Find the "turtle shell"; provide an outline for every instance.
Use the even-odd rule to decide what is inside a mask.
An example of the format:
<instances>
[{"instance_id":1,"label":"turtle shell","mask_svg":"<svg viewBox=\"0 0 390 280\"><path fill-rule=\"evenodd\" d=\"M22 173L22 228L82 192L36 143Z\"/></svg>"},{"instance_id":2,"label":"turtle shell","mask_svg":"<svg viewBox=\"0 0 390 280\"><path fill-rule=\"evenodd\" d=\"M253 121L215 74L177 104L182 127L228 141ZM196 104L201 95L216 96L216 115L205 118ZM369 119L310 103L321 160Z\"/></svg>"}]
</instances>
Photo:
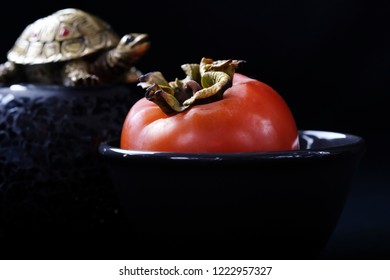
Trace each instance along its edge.
<instances>
[{"instance_id":1,"label":"turtle shell","mask_svg":"<svg viewBox=\"0 0 390 280\"><path fill-rule=\"evenodd\" d=\"M110 25L99 18L95 16L78 9L68 8L56 12L46 17L39 19L27 26L8 53L7 57L9 61L20 64L39 64L65 61L79 58L96 52L105 49L114 48L118 43L120 39L118 35L111 29Z\"/></svg>"}]
</instances>

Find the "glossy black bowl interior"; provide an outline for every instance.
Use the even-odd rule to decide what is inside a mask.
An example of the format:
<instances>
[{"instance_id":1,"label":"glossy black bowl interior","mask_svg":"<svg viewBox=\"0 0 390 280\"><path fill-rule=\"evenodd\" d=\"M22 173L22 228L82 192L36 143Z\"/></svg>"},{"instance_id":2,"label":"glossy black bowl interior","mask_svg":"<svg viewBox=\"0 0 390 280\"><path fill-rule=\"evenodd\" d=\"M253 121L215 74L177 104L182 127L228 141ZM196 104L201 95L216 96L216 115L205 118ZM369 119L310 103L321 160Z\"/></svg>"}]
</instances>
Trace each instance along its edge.
<instances>
[{"instance_id":1,"label":"glossy black bowl interior","mask_svg":"<svg viewBox=\"0 0 390 280\"><path fill-rule=\"evenodd\" d=\"M167 153L120 150L117 141L102 142L98 150L108 167L121 204L129 220L130 229L128 242L134 257L141 258L175 258L286 259L316 258L334 230L340 215L362 153L364 149L364 140L359 136L334 132L305 130L300 132L301 149L297 151L284 151L261 153L224 153L218 154L196 153Z\"/></svg>"}]
</instances>

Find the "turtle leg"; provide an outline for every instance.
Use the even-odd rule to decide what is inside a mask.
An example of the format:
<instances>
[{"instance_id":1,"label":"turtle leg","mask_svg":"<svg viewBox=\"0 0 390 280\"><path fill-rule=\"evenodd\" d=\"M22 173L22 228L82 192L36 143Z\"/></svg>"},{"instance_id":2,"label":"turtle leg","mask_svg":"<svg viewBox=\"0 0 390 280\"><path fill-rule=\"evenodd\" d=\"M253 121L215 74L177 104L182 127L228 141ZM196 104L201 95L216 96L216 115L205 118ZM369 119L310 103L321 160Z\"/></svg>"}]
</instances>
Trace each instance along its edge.
<instances>
[{"instance_id":1,"label":"turtle leg","mask_svg":"<svg viewBox=\"0 0 390 280\"><path fill-rule=\"evenodd\" d=\"M64 86L95 86L100 84L100 80L99 77L89 72L89 65L86 61L80 60L72 61L65 64L63 70L63 82Z\"/></svg>"},{"instance_id":2,"label":"turtle leg","mask_svg":"<svg viewBox=\"0 0 390 280\"><path fill-rule=\"evenodd\" d=\"M126 72L125 78L125 82L130 83L134 83L138 82L140 77L141 77L142 73L143 72L139 71L136 67L131 67L127 73Z\"/></svg>"}]
</instances>

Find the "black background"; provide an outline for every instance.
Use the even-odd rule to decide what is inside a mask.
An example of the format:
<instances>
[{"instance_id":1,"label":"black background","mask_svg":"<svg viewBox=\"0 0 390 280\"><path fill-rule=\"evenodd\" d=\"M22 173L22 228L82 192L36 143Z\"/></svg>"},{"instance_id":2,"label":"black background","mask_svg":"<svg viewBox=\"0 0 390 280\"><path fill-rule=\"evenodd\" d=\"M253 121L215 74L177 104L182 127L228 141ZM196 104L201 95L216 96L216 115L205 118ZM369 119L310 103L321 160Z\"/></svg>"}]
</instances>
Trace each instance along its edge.
<instances>
[{"instance_id":1,"label":"black background","mask_svg":"<svg viewBox=\"0 0 390 280\"><path fill-rule=\"evenodd\" d=\"M2 8L0 50L0 58L5 61L7 52L26 25L59 9L70 7L79 8L99 16L111 24L116 33L145 32L150 35L152 43L149 53L139 62L138 67L142 72L159 70L170 80L184 77L179 65L186 63L198 63L203 56L218 59L242 59L247 61L239 68L240 72L269 84L281 94L289 105L295 117L299 129L327 130L360 135L366 140L367 148L356 175L345 209L331 241L323 254L323 258L336 259L390 259L390 210L389 149L390 133L388 99L390 84L390 1L322 0L308 1L271 0L254 2L249 0L231 1L183 1L173 0L152 2L148 1L120 1L116 0L102 1L41 1L10 2Z\"/></svg>"}]
</instances>

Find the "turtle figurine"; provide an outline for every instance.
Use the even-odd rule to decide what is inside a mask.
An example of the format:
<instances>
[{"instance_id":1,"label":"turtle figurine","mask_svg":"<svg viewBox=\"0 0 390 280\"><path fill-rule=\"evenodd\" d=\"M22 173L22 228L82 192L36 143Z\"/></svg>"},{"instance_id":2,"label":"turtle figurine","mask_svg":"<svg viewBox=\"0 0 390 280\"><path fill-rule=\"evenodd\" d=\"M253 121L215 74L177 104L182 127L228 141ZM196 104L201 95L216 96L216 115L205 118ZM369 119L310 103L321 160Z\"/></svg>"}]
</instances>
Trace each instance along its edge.
<instances>
[{"instance_id":1,"label":"turtle figurine","mask_svg":"<svg viewBox=\"0 0 390 280\"><path fill-rule=\"evenodd\" d=\"M150 45L148 34L142 33L132 33L125 35L121 38L115 33L109 24L96 16L85 12L79 9L67 8L58 11L50 15L37 20L26 27L11 49L7 52L7 61L0 65L0 83L7 85L18 83L53 84L68 86L86 86L107 85L120 82L136 82L141 74L135 66L136 62L146 53Z\"/></svg>"}]
</instances>

